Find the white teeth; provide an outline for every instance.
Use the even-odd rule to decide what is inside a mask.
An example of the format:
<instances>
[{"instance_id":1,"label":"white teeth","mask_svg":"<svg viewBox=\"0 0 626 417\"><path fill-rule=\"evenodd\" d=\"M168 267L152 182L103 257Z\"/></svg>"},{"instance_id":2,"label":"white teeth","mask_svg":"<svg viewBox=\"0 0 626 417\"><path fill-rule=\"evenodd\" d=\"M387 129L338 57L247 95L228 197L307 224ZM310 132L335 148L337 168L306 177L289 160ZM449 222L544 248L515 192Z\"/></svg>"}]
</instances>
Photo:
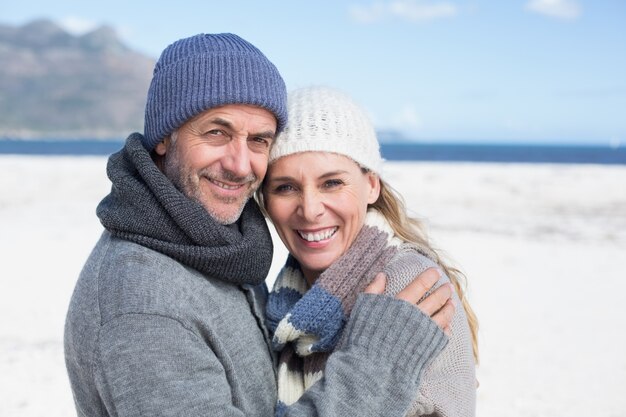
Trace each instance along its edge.
<instances>
[{"instance_id":1,"label":"white teeth","mask_svg":"<svg viewBox=\"0 0 626 417\"><path fill-rule=\"evenodd\" d=\"M304 239L310 242L318 242L330 238L337 231L337 227L326 229L326 230L314 233L309 233L298 231L299 235Z\"/></svg>"},{"instance_id":2,"label":"white teeth","mask_svg":"<svg viewBox=\"0 0 626 417\"><path fill-rule=\"evenodd\" d=\"M214 180L212 180L213 183L221 188L229 190L235 190L241 187L241 185L228 185L224 183Z\"/></svg>"}]
</instances>

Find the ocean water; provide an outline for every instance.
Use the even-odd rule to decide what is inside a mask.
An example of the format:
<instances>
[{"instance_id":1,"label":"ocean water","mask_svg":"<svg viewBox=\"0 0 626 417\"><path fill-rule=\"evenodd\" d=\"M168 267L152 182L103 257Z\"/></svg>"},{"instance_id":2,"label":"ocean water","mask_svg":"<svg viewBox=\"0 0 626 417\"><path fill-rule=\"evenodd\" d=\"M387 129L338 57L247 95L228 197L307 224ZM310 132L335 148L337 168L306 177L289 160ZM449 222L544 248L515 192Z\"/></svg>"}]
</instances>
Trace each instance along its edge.
<instances>
[{"instance_id":1,"label":"ocean water","mask_svg":"<svg viewBox=\"0 0 626 417\"><path fill-rule=\"evenodd\" d=\"M383 157L389 160L420 161L455 161L478 162L515 162L538 163L576 163L599 164L626 164L626 147L595 146L585 145L554 145L532 144L408 144L393 144L389 143L381 146Z\"/></svg>"},{"instance_id":2,"label":"ocean water","mask_svg":"<svg viewBox=\"0 0 626 417\"><path fill-rule=\"evenodd\" d=\"M381 151L384 158L393 161L438 161L471 162L511 162L534 163L571 163L594 164L626 164L626 147L579 145L508 144L485 144L423 143L381 143ZM0 154L33 155L71 155L75 156L88 155L108 155L122 148L123 140L16 140L2 139L0 143Z\"/></svg>"}]
</instances>

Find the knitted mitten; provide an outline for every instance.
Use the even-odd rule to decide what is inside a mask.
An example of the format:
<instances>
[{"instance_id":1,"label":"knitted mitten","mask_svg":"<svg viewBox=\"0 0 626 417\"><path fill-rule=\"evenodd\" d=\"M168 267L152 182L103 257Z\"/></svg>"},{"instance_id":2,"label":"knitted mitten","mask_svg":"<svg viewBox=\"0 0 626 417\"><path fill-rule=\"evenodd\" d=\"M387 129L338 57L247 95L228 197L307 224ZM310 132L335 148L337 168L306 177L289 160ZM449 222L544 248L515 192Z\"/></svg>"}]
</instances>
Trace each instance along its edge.
<instances>
[{"instance_id":1,"label":"knitted mitten","mask_svg":"<svg viewBox=\"0 0 626 417\"><path fill-rule=\"evenodd\" d=\"M280 297L281 288L270 295L270 305L268 309L268 322L274 317L280 318L274 333L274 344L278 350L288 342L294 342L298 355L305 356L313 352L332 350L341 336L341 330L346 322L357 296L373 278L377 273L382 271L385 264L393 254L396 248L386 245L389 235L377 228L365 225L361 230L347 252L320 275L311 289L293 304L285 303L279 308L272 306L272 296Z\"/></svg>"}]
</instances>

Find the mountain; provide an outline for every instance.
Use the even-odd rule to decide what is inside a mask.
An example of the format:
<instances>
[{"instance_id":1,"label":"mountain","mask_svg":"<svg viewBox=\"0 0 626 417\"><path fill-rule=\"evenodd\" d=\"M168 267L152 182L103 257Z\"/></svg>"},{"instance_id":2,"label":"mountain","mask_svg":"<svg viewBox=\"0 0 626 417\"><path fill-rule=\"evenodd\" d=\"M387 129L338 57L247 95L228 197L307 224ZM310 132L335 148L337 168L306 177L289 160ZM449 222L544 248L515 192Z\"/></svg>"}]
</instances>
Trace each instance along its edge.
<instances>
[{"instance_id":1,"label":"mountain","mask_svg":"<svg viewBox=\"0 0 626 417\"><path fill-rule=\"evenodd\" d=\"M123 138L132 131L142 131L146 93L151 79L154 59L133 51L122 43L113 29L103 26L83 35L74 36L49 20L39 20L17 27L0 24L0 126L0 137L27 138L31 137L80 138Z\"/></svg>"},{"instance_id":2,"label":"mountain","mask_svg":"<svg viewBox=\"0 0 626 417\"><path fill-rule=\"evenodd\" d=\"M376 131L378 140L381 144L392 143L414 143L415 140L405 136L401 131L393 129L381 129Z\"/></svg>"}]
</instances>

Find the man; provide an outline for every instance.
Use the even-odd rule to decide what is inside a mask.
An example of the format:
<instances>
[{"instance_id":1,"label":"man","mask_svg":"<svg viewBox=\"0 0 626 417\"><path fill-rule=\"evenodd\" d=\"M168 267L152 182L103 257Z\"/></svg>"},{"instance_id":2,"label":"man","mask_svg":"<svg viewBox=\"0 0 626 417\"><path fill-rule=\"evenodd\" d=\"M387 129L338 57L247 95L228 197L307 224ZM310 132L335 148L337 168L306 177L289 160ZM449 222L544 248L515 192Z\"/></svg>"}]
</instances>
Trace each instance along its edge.
<instances>
[{"instance_id":1,"label":"man","mask_svg":"<svg viewBox=\"0 0 626 417\"><path fill-rule=\"evenodd\" d=\"M272 244L266 223L251 196L264 177L273 137L286 125L286 88L275 66L254 46L233 34L199 35L179 40L165 49L156 65L147 100L144 135L132 134L121 151L111 156L107 169L113 187L97 208L97 214L106 229L82 270L69 308L65 332L66 363L79 416L273 416L277 396L273 360L264 323L264 281L271 262ZM444 327L451 308L439 289L418 307L378 295L361 295L345 331L344 343L328 360L325 376L307 395L288 408L287 415L402 415L414 397L423 365L441 350L447 340L437 325ZM415 303L425 291L408 288L402 299ZM430 287L438 277L425 276L414 287ZM380 294L385 284L378 280L369 292Z\"/></svg>"}]
</instances>

